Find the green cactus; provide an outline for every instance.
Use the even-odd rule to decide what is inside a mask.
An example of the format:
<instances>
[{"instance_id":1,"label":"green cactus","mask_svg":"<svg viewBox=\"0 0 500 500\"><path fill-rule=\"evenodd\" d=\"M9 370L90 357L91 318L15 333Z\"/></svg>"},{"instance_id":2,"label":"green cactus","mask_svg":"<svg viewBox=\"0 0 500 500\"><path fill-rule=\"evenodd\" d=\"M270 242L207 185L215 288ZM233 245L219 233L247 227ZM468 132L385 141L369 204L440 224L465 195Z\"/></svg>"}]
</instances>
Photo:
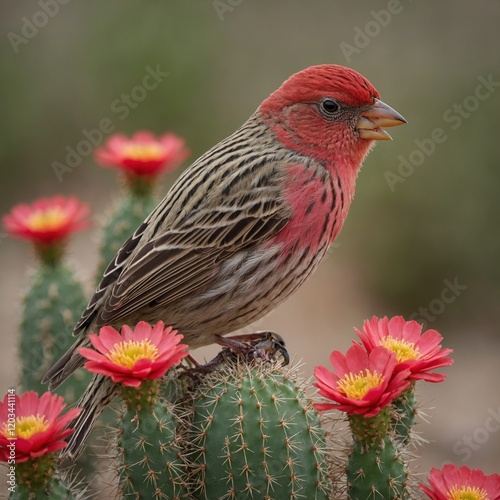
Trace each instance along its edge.
<instances>
[{"instance_id":1,"label":"green cactus","mask_svg":"<svg viewBox=\"0 0 500 500\"><path fill-rule=\"evenodd\" d=\"M57 500L74 500L78 495L58 477L54 473L54 461L53 454L49 454L37 459L16 464L16 485L10 491L9 500L40 500L44 499Z\"/></svg>"},{"instance_id":2,"label":"green cactus","mask_svg":"<svg viewBox=\"0 0 500 500\"><path fill-rule=\"evenodd\" d=\"M186 469L178 444L177 423L174 405L157 397L158 385L157 381L143 382L141 389L123 388L123 394L127 409L121 415L119 425L118 453L121 493L125 496L148 500L158 498L174 500L186 497L185 485Z\"/></svg>"},{"instance_id":3,"label":"green cactus","mask_svg":"<svg viewBox=\"0 0 500 500\"><path fill-rule=\"evenodd\" d=\"M275 364L252 366L229 361L217 370L204 376L193 390L187 405L191 407L191 420L186 435L188 449L192 447L192 498L217 499L281 499L286 498L327 499L331 487L328 475L329 467L324 432L320 426L317 413L303 391L303 385L291 371L279 367Z\"/></svg>"},{"instance_id":4,"label":"green cactus","mask_svg":"<svg viewBox=\"0 0 500 500\"><path fill-rule=\"evenodd\" d=\"M393 499L402 499L409 498L407 490L407 474L404 463L398 450L388 434L378 443L366 450L359 441L354 443L348 462L348 497L352 500L367 500L378 498L386 500Z\"/></svg>"},{"instance_id":5,"label":"green cactus","mask_svg":"<svg viewBox=\"0 0 500 500\"><path fill-rule=\"evenodd\" d=\"M44 488L36 489L26 488L22 486L18 486L9 496L9 500L74 500L78 497L73 494L70 488L58 479L54 477Z\"/></svg>"},{"instance_id":6,"label":"green cactus","mask_svg":"<svg viewBox=\"0 0 500 500\"><path fill-rule=\"evenodd\" d=\"M19 352L21 361L21 385L24 390L32 390L41 395L47 391L47 386L40 381L50 367L63 355L74 342L72 331L80 313L87 306L82 285L64 263L59 260L49 264L43 261L37 270L29 290L24 300L24 307L20 329L21 333ZM85 390L91 378L91 374L81 368L53 392L63 396L67 406L74 404ZM82 474L90 483L96 472L96 460L91 456L95 440L89 440L89 446L86 454L79 457L76 462L65 461L64 467L73 467L75 473Z\"/></svg>"},{"instance_id":7,"label":"green cactus","mask_svg":"<svg viewBox=\"0 0 500 500\"><path fill-rule=\"evenodd\" d=\"M152 195L150 191L146 191L145 193L137 194L133 192L128 192L119 200L118 204L109 215L103 227L100 254L100 261L96 278L98 282L102 279L103 274L107 266L114 258L122 245L142 223L158 203L157 199Z\"/></svg>"},{"instance_id":8,"label":"green cactus","mask_svg":"<svg viewBox=\"0 0 500 500\"><path fill-rule=\"evenodd\" d=\"M393 409L394 409L392 425L394 430L395 439L401 444L406 446L410 443L412 435L412 430L415 423L417 410L416 409L414 390L414 383L406 391L393 402Z\"/></svg>"},{"instance_id":9,"label":"green cactus","mask_svg":"<svg viewBox=\"0 0 500 500\"><path fill-rule=\"evenodd\" d=\"M407 487L408 483L408 474L400 452L390 432L391 408L387 407L374 417L366 418L362 415L349 415L349 421L354 441L348 458L347 475L347 491L349 500L369 500L378 498L388 500L405 499L409 498Z\"/></svg>"},{"instance_id":10,"label":"green cactus","mask_svg":"<svg viewBox=\"0 0 500 500\"><path fill-rule=\"evenodd\" d=\"M27 294L24 299L24 308L21 323L21 337L19 349L21 360L21 385L24 390L32 390L41 395L47 391L47 386L41 383L42 378L50 367L70 348L75 339L72 334L74 326L78 319L78 314L85 309L87 303L81 283L77 281L73 273L61 259L48 263L42 261L34 276ZM92 375L80 367L73 375L54 391L64 398L65 404L69 406L76 403L87 387ZM73 467L74 472L86 477L85 483L90 483L96 472L96 461L93 455L95 440L89 440L88 451L75 462L66 461L63 467Z\"/></svg>"},{"instance_id":11,"label":"green cactus","mask_svg":"<svg viewBox=\"0 0 500 500\"><path fill-rule=\"evenodd\" d=\"M28 292L24 299L22 318L20 327L21 333L19 351L21 359L21 386L26 390L32 390L41 394L47 391L46 384L41 384L41 379L47 371L67 350L74 342L72 331L80 313L86 307L86 298L81 284L63 262L59 261L50 265L41 263L35 274ZM73 404L83 392L90 379L90 375L81 368L64 384L58 388L55 392L63 397L68 405Z\"/></svg>"}]
</instances>

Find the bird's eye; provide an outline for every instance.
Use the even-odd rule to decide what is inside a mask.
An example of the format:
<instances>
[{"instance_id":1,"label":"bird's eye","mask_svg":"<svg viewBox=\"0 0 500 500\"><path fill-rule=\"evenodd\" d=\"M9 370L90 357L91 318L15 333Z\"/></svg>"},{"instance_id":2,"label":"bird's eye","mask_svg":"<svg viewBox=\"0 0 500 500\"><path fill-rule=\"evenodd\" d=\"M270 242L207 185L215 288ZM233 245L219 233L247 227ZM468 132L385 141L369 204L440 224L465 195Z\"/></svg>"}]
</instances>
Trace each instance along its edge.
<instances>
[{"instance_id":1,"label":"bird's eye","mask_svg":"<svg viewBox=\"0 0 500 500\"><path fill-rule=\"evenodd\" d=\"M334 100L330 98L326 98L321 102L321 106L323 111L330 115L334 114L340 109L340 105Z\"/></svg>"}]
</instances>

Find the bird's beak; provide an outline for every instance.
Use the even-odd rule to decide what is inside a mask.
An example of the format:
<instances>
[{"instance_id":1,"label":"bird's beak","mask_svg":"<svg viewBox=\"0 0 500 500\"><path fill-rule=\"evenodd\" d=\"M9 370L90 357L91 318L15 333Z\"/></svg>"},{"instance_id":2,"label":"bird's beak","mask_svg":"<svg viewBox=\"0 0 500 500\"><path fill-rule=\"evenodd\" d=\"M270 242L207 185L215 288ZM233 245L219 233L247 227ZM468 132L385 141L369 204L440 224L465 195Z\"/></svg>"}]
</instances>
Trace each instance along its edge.
<instances>
[{"instance_id":1,"label":"bird's beak","mask_svg":"<svg viewBox=\"0 0 500 500\"><path fill-rule=\"evenodd\" d=\"M401 125L408 122L396 111L380 100L375 98L374 100L374 104L362 112L356 126L359 131L360 137L364 139L375 140L392 140L392 137L384 130L379 127L389 127Z\"/></svg>"}]
</instances>

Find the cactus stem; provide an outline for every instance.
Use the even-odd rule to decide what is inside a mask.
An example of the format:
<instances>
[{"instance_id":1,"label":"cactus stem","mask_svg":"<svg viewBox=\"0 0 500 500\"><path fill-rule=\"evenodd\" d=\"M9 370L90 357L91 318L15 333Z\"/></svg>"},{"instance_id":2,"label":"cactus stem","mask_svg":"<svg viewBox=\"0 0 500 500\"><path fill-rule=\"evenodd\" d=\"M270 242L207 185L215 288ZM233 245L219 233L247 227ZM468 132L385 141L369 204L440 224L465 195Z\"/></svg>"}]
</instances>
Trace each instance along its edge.
<instances>
[{"instance_id":1,"label":"cactus stem","mask_svg":"<svg viewBox=\"0 0 500 500\"><path fill-rule=\"evenodd\" d=\"M143 409L152 407L156 402L159 392L159 380L144 380L139 388L123 386L122 384L121 389L122 397L126 404L129 411L135 410L140 411Z\"/></svg>"}]
</instances>

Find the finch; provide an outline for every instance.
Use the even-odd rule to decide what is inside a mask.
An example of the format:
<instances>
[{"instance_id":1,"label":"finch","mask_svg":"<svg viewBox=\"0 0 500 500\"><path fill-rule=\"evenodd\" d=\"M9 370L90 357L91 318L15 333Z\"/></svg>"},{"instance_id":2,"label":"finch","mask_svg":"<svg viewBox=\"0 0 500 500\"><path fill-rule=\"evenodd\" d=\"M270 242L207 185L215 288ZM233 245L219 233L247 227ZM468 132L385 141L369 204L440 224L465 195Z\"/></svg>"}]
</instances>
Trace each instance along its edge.
<instances>
[{"instance_id":1,"label":"finch","mask_svg":"<svg viewBox=\"0 0 500 500\"><path fill-rule=\"evenodd\" d=\"M354 70L337 65L328 64L310 67L293 75L268 97L241 127L207 152L185 170L153 212L123 245L109 266L74 331L78 339L65 355L49 370L44 379L53 390L85 362L77 348L89 345L88 335L106 324L115 328L144 321L154 324L161 319L184 335L184 342L193 348L216 342L218 336L237 330L260 318L281 303L305 281L317 267L344 224L354 194L356 178L365 157L376 140L392 139L382 128L407 123L400 114L380 100L379 94L370 82ZM96 374L78 404L84 410L72 425L75 429L64 452L74 457L103 409L115 395L116 386L104 376Z\"/></svg>"}]
</instances>

